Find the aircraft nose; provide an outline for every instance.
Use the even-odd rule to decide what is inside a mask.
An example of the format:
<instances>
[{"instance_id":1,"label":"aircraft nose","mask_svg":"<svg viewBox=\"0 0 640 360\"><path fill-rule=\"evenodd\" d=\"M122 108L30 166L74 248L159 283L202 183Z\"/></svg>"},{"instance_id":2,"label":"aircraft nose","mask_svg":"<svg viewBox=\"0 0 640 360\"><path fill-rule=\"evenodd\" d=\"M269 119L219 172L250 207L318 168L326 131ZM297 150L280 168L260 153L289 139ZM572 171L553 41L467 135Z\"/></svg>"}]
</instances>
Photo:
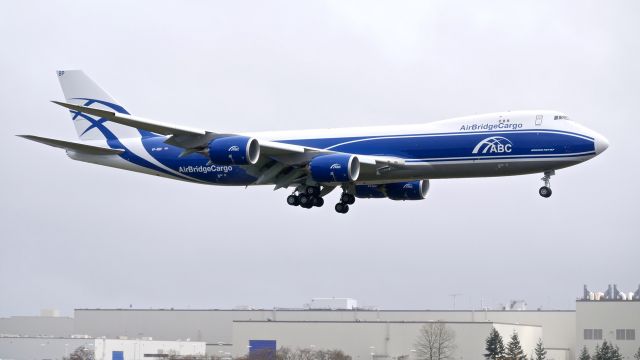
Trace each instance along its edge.
<instances>
[{"instance_id":1,"label":"aircraft nose","mask_svg":"<svg viewBox=\"0 0 640 360\"><path fill-rule=\"evenodd\" d=\"M595 137L595 149L596 155L598 155L606 150L609 146L609 141L603 136L599 134L598 133Z\"/></svg>"}]
</instances>

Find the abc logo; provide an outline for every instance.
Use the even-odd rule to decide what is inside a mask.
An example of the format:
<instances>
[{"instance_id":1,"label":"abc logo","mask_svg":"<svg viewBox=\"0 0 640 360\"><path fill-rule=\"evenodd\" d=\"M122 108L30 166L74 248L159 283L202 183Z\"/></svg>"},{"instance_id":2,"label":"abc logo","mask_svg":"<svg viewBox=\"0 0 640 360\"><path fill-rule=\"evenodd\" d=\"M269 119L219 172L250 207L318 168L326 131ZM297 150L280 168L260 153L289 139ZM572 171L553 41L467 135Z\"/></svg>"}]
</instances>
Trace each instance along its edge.
<instances>
[{"instance_id":1,"label":"abc logo","mask_svg":"<svg viewBox=\"0 0 640 360\"><path fill-rule=\"evenodd\" d=\"M513 145L511 141L506 138L498 136L494 136L485 139L479 142L475 147L472 152L474 154L479 154L508 153L512 152Z\"/></svg>"}]
</instances>

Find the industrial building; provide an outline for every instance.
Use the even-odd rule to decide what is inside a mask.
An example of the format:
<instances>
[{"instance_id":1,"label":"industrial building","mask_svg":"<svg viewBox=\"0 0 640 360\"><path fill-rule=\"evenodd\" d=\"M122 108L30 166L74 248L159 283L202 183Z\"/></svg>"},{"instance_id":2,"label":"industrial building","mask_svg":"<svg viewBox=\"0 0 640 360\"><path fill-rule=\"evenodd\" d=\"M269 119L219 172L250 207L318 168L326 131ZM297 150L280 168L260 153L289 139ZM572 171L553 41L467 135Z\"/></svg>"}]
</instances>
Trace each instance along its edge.
<instances>
[{"instance_id":1,"label":"industrial building","mask_svg":"<svg viewBox=\"0 0 640 360\"><path fill-rule=\"evenodd\" d=\"M430 322L384 321L362 321L358 322L348 321L235 321L233 325L234 342L232 354L239 355L247 352L247 345L251 339L275 339L278 347L298 348L339 349L355 359L416 359L415 343L421 327ZM524 353L532 354L537 341L542 337L542 326L485 322L445 322L446 326L454 332L456 341L455 359L477 359L481 357L485 346L485 339L493 327L507 340L513 332L518 332ZM560 359L567 359L562 352Z\"/></svg>"},{"instance_id":2,"label":"industrial building","mask_svg":"<svg viewBox=\"0 0 640 360\"><path fill-rule=\"evenodd\" d=\"M235 356L245 355L248 343L237 336L248 334L245 329L261 329L272 326L274 331L286 328L294 328L280 325L295 322L302 325L296 335L303 331L311 333L323 322L330 322L335 332L341 332L343 328L356 324L369 323L395 323L412 331L416 329L416 324L437 321L460 324L471 328L475 323L518 324L542 327L546 346L567 355L556 360L571 358L575 344L575 311L571 310L562 311L498 310L386 310L358 308L354 309L277 309L229 310L216 309L200 310L152 309L75 309L75 333L109 337L126 336L131 338L149 336L159 339L182 339L189 338L196 341L206 341L208 353L231 352ZM395 358L405 353L380 353L380 357ZM278 346L286 342L286 336L278 338ZM483 342L489 332L488 327L479 340ZM304 347L314 343L308 340L296 347ZM502 336L506 339L512 334L506 331ZM417 331L409 340L414 342ZM257 334L252 339L257 339L263 336ZM251 327L254 322L263 325Z\"/></svg>"},{"instance_id":3,"label":"industrial building","mask_svg":"<svg viewBox=\"0 0 640 360\"><path fill-rule=\"evenodd\" d=\"M206 354L226 358L246 355L257 341L269 342L278 347L336 350L341 350L356 360L411 359L416 358L415 344L421 327L435 322L443 323L456 334L456 359L478 359L484 352L485 340L492 328L498 330L506 343L514 331L518 334L526 355L530 355L537 341L542 338L550 359L561 360L575 359L584 345L592 354L596 346L606 340L619 347L624 359L631 359L640 346L640 341L636 334L640 329L640 289L634 293L624 293L611 286L605 293L591 292L586 289L582 298L576 301L576 310L527 310L523 302L497 310L385 310L358 307L355 299L314 299L305 308L291 309L168 309L76 309L73 318L27 317L0 319L0 334L16 334L29 335L42 332L37 322L50 333L66 335L79 334L95 338L152 339L162 341L182 341L206 344ZM3 345L0 341L0 358L6 358ZM18 360L27 358L13 357Z\"/></svg>"},{"instance_id":4,"label":"industrial building","mask_svg":"<svg viewBox=\"0 0 640 360\"><path fill-rule=\"evenodd\" d=\"M0 359L59 359L68 358L73 351L79 348L84 348L93 353L95 360L134 360L146 358L160 357L170 354L187 356L205 356L205 342L173 341L156 341L148 339L101 339L86 337L0 337Z\"/></svg>"}]
</instances>

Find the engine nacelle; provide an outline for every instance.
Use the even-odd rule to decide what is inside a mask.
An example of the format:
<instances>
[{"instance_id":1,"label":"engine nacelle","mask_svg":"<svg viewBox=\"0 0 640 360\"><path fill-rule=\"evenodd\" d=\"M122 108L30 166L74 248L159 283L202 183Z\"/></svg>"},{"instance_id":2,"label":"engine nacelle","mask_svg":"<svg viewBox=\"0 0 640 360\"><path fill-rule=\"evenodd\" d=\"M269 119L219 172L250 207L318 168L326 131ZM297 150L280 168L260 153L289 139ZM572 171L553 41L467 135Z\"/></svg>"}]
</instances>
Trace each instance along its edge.
<instances>
[{"instance_id":1,"label":"engine nacelle","mask_svg":"<svg viewBox=\"0 0 640 360\"><path fill-rule=\"evenodd\" d=\"M397 183L385 184L385 191L389 199L396 200L423 200L426 196L428 192L429 188L429 180L416 180L418 181L405 182Z\"/></svg>"},{"instance_id":2,"label":"engine nacelle","mask_svg":"<svg viewBox=\"0 0 640 360\"><path fill-rule=\"evenodd\" d=\"M359 198L388 198L392 200L421 200L425 198L428 192L429 186L429 180L417 180L417 181L393 183L378 185L357 185L355 188L355 196Z\"/></svg>"},{"instance_id":3,"label":"engine nacelle","mask_svg":"<svg viewBox=\"0 0 640 360\"><path fill-rule=\"evenodd\" d=\"M321 155L312 159L310 163L310 172L313 180L320 183L340 183L356 181L358 178L360 171L360 162L356 156L347 154L331 154L327 155Z\"/></svg>"},{"instance_id":4,"label":"engine nacelle","mask_svg":"<svg viewBox=\"0 0 640 360\"><path fill-rule=\"evenodd\" d=\"M207 149L209 158L214 164L221 165L252 165L258 162L260 154L260 147L258 141L254 138L242 136L231 136L227 137L219 138L210 142Z\"/></svg>"}]
</instances>

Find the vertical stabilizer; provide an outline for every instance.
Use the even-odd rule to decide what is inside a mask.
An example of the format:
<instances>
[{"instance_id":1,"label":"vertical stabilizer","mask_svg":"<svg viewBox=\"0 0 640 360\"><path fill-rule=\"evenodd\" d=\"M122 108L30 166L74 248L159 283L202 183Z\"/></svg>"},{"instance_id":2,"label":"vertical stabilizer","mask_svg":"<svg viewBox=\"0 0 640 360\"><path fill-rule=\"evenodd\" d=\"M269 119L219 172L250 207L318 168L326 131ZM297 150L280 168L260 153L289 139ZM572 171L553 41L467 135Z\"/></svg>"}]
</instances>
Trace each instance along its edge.
<instances>
[{"instance_id":1,"label":"vertical stabilizer","mask_svg":"<svg viewBox=\"0 0 640 360\"><path fill-rule=\"evenodd\" d=\"M129 114L116 100L99 86L81 70L66 70L57 72L58 78L64 94L66 102L73 104L122 113ZM78 136L82 140L112 140L120 138L127 138L140 137L141 135L137 129L110 122L103 118L92 116L72 110L71 113Z\"/></svg>"}]
</instances>

